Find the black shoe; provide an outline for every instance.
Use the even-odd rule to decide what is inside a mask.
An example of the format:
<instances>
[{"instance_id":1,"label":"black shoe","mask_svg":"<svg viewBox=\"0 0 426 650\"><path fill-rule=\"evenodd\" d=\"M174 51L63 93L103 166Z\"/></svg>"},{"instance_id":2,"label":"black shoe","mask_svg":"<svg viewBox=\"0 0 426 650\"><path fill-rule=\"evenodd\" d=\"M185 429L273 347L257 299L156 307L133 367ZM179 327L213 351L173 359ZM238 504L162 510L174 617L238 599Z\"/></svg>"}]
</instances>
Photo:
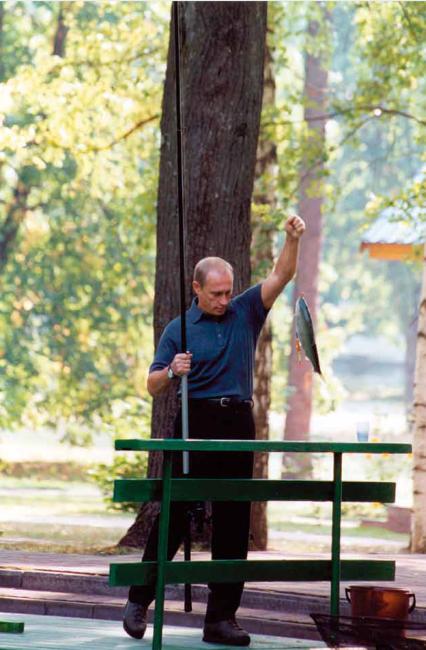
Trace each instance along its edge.
<instances>
[{"instance_id":1,"label":"black shoe","mask_svg":"<svg viewBox=\"0 0 426 650\"><path fill-rule=\"evenodd\" d=\"M236 622L235 618L229 618L231 619L221 621L214 623L205 623L204 630L203 641L211 643L217 643L234 646L246 646L250 644L250 637L246 631Z\"/></svg>"},{"instance_id":2,"label":"black shoe","mask_svg":"<svg viewBox=\"0 0 426 650\"><path fill-rule=\"evenodd\" d=\"M124 611L123 620L123 626L127 634L137 639L142 639L144 635L147 625L147 607L143 605L129 601L127 601Z\"/></svg>"}]
</instances>

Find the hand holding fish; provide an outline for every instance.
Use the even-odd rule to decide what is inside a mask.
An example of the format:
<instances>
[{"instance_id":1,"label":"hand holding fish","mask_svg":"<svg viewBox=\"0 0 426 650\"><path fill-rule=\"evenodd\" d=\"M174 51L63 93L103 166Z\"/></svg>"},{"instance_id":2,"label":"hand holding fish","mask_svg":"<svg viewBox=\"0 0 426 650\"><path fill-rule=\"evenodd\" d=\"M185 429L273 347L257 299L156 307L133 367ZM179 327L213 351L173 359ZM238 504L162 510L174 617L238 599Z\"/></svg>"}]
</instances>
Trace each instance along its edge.
<instances>
[{"instance_id":1,"label":"hand holding fish","mask_svg":"<svg viewBox=\"0 0 426 650\"><path fill-rule=\"evenodd\" d=\"M284 225L284 229L288 238L298 240L302 236L305 231L306 226L304 221L300 217L296 215L291 215L293 216L288 217Z\"/></svg>"},{"instance_id":2,"label":"hand holding fish","mask_svg":"<svg viewBox=\"0 0 426 650\"><path fill-rule=\"evenodd\" d=\"M288 282L290 282L294 276L297 268L297 263L300 239L305 230L305 223L298 215L291 215L286 220L284 226L284 230L286 234L285 242L278 256L275 266L262 284L261 295L263 304L266 309L270 309Z\"/></svg>"}]
</instances>

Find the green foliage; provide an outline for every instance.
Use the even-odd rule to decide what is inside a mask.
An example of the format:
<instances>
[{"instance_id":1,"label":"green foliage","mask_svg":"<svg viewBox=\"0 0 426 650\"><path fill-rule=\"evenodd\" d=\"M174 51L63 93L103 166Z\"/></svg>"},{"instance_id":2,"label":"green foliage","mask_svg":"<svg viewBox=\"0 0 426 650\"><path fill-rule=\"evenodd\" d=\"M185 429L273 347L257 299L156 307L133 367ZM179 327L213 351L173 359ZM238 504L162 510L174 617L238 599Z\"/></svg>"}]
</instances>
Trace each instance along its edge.
<instances>
[{"instance_id":1,"label":"green foliage","mask_svg":"<svg viewBox=\"0 0 426 650\"><path fill-rule=\"evenodd\" d=\"M396 263L376 262L358 254L363 228L379 213L379 203L374 212L366 206L379 193L387 198L380 207L395 203L404 192L407 184L418 172L422 164L418 142L421 129L414 118L422 99L421 80L419 76L420 44L424 39L424 25L415 17L418 8L410 3L361 3L355 6L336 5L334 16L340 38L336 43L335 65L339 68L340 83L334 90L336 117L329 126L335 150L331 161L333 186L341 189L334 195L333 218L326 220L325 231L326 243L325 258L335 271L335 279L323 292L324 299L346 307L339 324L346 327L355 320L358 331L382 332L396 339L404 335L416 311L419 280L418 269ZM349 24L357 26L351 33L349 48L344 26ZM413 192L408 211L420 203ZM396 24L402 28L389 39L389 29L393 34ZM344 142L344 147L338 147L339 142ZM396 318L390 318L389 309Z\"/></svg>"},{"instance_id":2,"label":"green foliage","mask_svg":"<svg viewBox=\"0 0 426 650\"><path fill-rule=\"evenodd\" d=\"M327 61L332 46L332 58L329 65L328 91L326 168L324 180L325 197L323 247L319 283L320 305L317 336L328 385L317 381L316 408L331 409L343 392L332 376L331 363L351 334L360 332L383 333L395 340L404 338L416 312L420 274L417 266L371 260L359 252L363 230L383 207L404 201L408 217L413 209L424 204L425 181L413 181L421 168L422 160L421 152L425 137L425 123L421 118L425 94L425 69L422 48L426 35L421 9L425 3L271 3L271 25L276 71L277 108L263 116L264 127L276 136L279 167L277 186L279 211L297 211L301 161L308 159L313 169L323 157L311 145L306 136L308 126L303 119L304 50ZM282 334L283 316L274 330L276 359L274 373L280 374L290 349L288 334ZM306 38L307 23L313 19L319 22L319 38ZM326 15L320 4L331 14L332 36L324 43ZM285 382L280 381L279 396L283 397Z\"/></svg>"},{"instance_id":3,"label":"green foliage","mask_svg":"<svg viewBox=\"0 0 426 650\"><path fill-rule=\"evenodd\" d=\"M125 479L145 478L147 474L147 454L136 454L126 455L115 455L112 464L99 464L93 469L89 471L91 477L101 489L104 500L109 509L131 512L137 512L141 504L128 502L114 503L112 500L114 481L120 479Z\"/></svg>"},{"instance_id":4,"label":"green foliage","mask_svg":"<svg viewBox=\"0 0 426 650\"><path fill-rule=\"evenodd\" d=\"M137 430L149 413L144 381L152 353L151 314L153 292L155 229L155 207L159 153L158 128L167 36L168 4L96 2L79 2L3 3L3 82L0 89L0 225L0 248L4 256L0 305L0 426L50 426L60 430L65 438L81 444L90 441L92 431L109 427L120 432ZM67 30L63 57L51 54L61 10Z\"/></svg>"},{"instance_id":5,"label":"green foliage","mask_svg":"<svg viewBox=\"0 0 426 650\"><path fill-rule=\"evenodd\" d=\"M170 7L169 2L22 2L10 0L1 3L0 120L0 427L50 426L75 443L88 443L94 430L145 431L150 409L144 382L153 351L151 326L154 290L155 216L160 141L159 124ZM370 220L365 207L368 202L371 214L401 198L409 208L424 201L424 183L411 181L419 171L425 131L421 116L426 78L421 48L425 40L424 3L358 3L270 2L270 40L275 66L277 103L263 112L262 129L276 142L279 165L274 182L278 199L275 211L258 213L271 229L279 229L283 211L297 209L301 161L308 157L314 166L320 155L307 136L303 100L304 51L330 59L330 103L327 129L326 216L320 283L321 302L319 334L323 363L329 366L346 338L354 331L384 331L394 337L402 336L416 295L417 269L376 263L358 255L361 228ZM289 293L275 312L275 376L279 376L276 403L285 389L285 366L290 347L289 336ZM61 14L66 28L61 56L52 54ZM338 395L338 387L316 397L323 408L330 408ZM314 38L305 36L308 22L317 21L320 34ZM332 16L332 39L326 35L324 6ZM400 320L389 318L390 304Z\"/></svg>"}]
</instances>

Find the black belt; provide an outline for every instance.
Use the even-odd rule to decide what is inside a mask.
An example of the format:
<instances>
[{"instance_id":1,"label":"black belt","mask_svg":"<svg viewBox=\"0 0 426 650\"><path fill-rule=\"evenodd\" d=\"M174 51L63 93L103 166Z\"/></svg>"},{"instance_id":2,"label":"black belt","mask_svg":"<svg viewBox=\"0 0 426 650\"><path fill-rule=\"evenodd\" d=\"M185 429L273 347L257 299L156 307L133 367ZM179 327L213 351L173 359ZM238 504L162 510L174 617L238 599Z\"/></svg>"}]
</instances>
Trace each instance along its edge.
<instances>
[{"instance_id":1,"label":"black belt","mask_svg":"<svg viewBox=\"0 0 426 650\"><path fill-rule=\"evenodd\" d=\"M251 399L242 400L238 398L232 397L218 397L216 398L202 398L198 399L194 398L189 400L190 403L199 404L210 404L222 407L223 408L233 407L236 408L243 406L253 408L253 400Z\"/></svg>"}]
</instances>

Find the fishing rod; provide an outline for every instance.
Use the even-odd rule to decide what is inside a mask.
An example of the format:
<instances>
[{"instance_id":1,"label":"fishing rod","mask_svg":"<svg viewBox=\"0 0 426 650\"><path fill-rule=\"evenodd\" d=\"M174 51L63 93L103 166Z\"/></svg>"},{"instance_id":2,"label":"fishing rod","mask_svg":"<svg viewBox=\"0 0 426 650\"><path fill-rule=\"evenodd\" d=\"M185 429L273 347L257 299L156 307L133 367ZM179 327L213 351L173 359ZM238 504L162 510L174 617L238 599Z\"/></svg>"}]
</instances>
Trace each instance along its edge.
<instances>
[{"instance_id":1,"label":"fishing rod","mask_svg":"<svg viewBox=\"0 0 426 650\"><path fill-rule=\"evenodd\" d=\"M176 115L176 131L177 139L176 143L177 159L178 201L179 240L180 292L181 334L181 352L187 352L186 323L185 284L185 241L184 218L184 188L183 165L182 126L181 101L180 58L179 3L175 0L172 2L173 9L175 64ZM188 375L183 375L181 381L182 438L186 440L189 436L188 411ZM188 509L184 542L184 558L186 562L191 560L190 516ZM192 612L192 596L190 584L184 584L184 612ZM189 452L183 451L183 475L189 475Z\"/></svg>"}]
</instances>

